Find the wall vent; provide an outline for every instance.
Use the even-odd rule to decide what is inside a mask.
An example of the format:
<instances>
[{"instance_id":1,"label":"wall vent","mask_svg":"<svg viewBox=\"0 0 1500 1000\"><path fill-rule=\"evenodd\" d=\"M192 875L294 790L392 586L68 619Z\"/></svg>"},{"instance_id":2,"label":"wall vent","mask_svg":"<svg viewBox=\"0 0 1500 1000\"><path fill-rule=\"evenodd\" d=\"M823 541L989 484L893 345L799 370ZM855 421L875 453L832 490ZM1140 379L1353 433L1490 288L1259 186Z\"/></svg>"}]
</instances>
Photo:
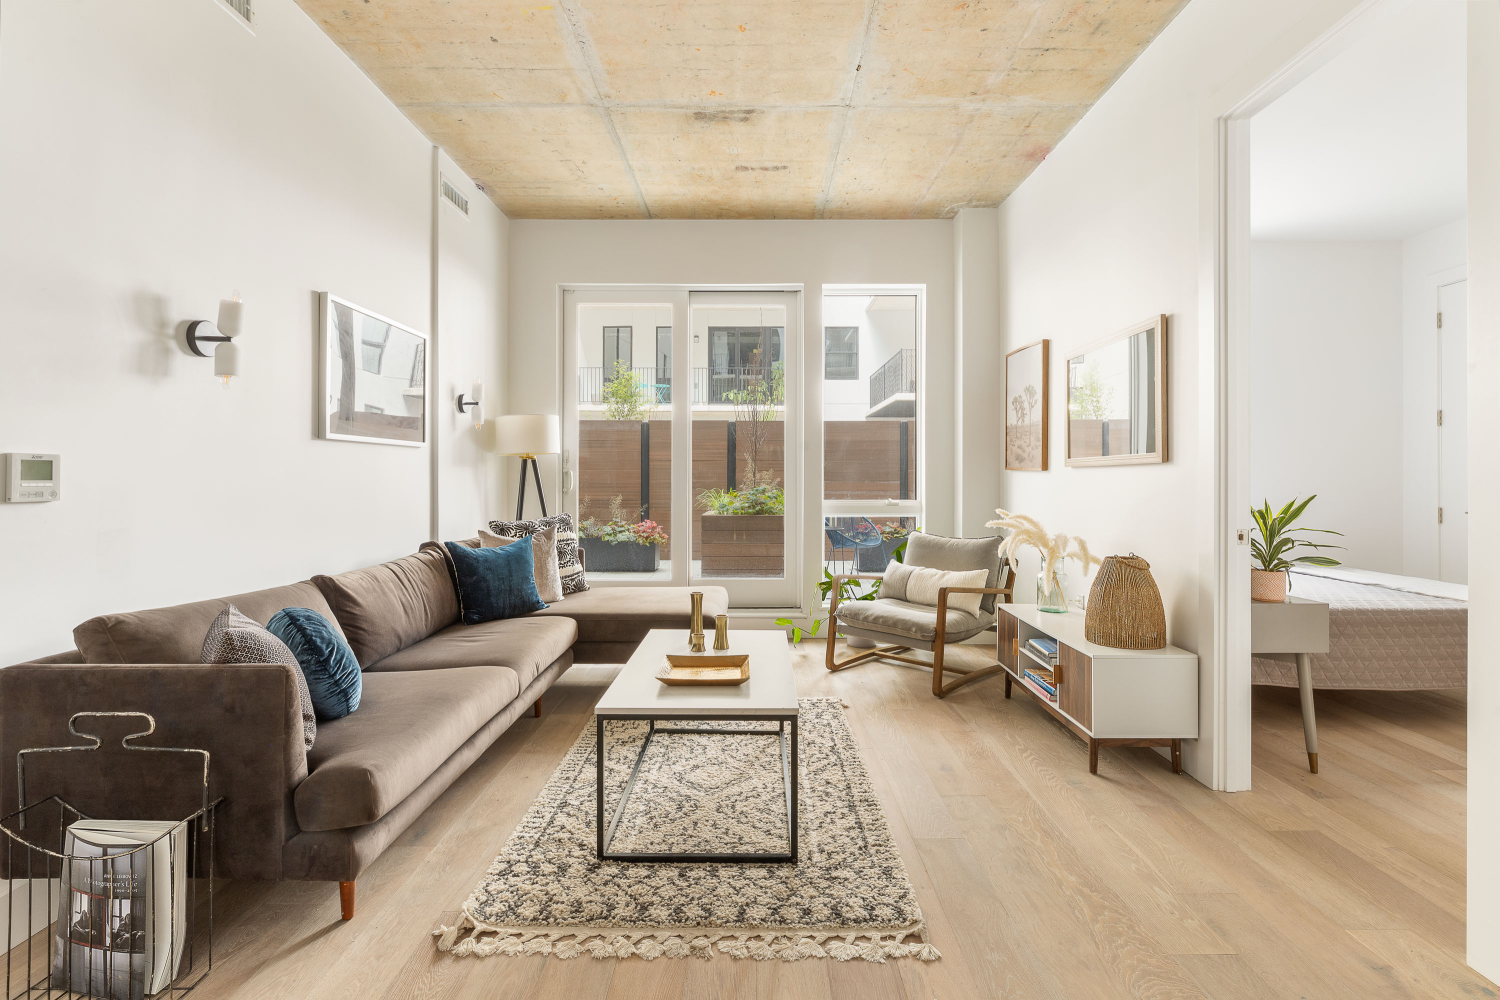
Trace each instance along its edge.
<instances>
[{"instance_id":1,"label":"wall vent","mask_svg":"<svg viewBox=\"0 0 1500 1000\"><path fill-rule=\"evenodd\" d=\"M441 192L443 197L449 201L463 213L468 216L469 210L468 200L444 177L441 182Z\"/></svg>"},{"instance_id":2,"label":"wall vent","mask_svg":"<svg viewBox=\"0 0 1500 1000\"><path fill-rule=\"evenodd\" d=\"M253 0L224 0L224 2L230 9L236 13L248 24L253 22Z\"/></svg>"}]
</instances>

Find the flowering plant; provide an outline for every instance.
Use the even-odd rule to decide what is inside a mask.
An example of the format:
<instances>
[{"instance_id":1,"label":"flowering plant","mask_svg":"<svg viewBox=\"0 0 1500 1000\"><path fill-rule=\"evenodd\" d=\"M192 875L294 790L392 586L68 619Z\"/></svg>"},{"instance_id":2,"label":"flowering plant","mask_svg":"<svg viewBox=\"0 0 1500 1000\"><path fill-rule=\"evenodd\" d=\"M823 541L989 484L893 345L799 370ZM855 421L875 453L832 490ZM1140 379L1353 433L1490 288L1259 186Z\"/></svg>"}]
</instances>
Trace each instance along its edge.
<instances>
[{"instance_id":1,"label":"flowering plant","mask_svg":"<svg viewBox=\"0 0 1500 1000\"><path fill-rule=\"evenodd\" d=\"M648 519L633 523L629 521L623 506L622 497L617 496L612 499L610 506L610 519L604 522L592 517L583 521L579 526L579 535L584 538L596 538L607 543L630 543L643 545L662 544L667 543L668 535L657 522Z\"/></svg>"},{"instance_id":2,"label":"flowering plant","mask_svg":"<svg viewBox=\"0 0 1500 1000\"><path fill-rule=\"evenodd\" d=\"M879 525L880 535L884 541L892 541L908 537L915 529L904 526L899 521L883 523Z\"/></svg>"}]
</instances>

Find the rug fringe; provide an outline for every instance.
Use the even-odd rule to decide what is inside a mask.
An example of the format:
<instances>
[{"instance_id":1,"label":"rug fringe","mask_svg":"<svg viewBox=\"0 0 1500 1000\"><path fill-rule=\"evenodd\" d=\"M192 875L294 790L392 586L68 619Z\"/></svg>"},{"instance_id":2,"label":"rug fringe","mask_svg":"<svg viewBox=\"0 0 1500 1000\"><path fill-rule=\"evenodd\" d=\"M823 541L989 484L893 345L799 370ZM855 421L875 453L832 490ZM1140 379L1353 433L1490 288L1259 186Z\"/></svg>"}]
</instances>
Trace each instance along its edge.
<instances>
[{"instance_id":1,"label":"rug fringe","mask_svg":"<svg viewBox=\"0 0 1500 1000\"><path fill-rule=\"evenodd\" d=\"M460 958L543 954L566 960L587 955L597 959L637 957L649 961L658 958L711 958L713 950L735 959L795 961L806 959L862 960L882 964L889 958L914 958L921 961L937 961L942 955L928 940L925 924L893 932L813 933L760 932L739 930L699 932L689 937L680 930L664 930L647 932L579 929L548 931L497 928L480 923L466 909L454 926L441 925L433 931L439 950Z\"/></svg>"}]
</instances>

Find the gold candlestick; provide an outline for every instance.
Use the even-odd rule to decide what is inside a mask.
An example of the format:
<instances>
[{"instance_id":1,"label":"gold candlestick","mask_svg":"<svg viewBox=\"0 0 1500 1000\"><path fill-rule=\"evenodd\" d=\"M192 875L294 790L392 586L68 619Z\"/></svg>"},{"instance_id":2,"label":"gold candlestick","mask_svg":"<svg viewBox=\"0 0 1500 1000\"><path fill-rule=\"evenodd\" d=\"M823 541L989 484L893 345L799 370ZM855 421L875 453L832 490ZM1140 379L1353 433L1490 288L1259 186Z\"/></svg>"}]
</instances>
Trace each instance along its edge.
<instances>
[{"instance_id":1,"label":"gold candlestick","mask_svg":"<svg viewBox=\"0 0 1500 1000\"><path fill-rule=\"evenodd\" d=\"M705 646L703 626L703 596L702 592L695 591L690 594L691 607L690 624L689 649L693 652L705 652Z\"/></svg>"},{"instance_id":2,"label":"gold candlestick","mask_svg":"<svg viewBox=\"0 0 1500 1000\"><path fill-rule=\"evenodd\" d=\"M729 649L728 631L728 618L727 614L721 614L716 616L715 620L716 626L716 634L713 648L717 651L720 651Z\"/></svg>"}]
</instances>

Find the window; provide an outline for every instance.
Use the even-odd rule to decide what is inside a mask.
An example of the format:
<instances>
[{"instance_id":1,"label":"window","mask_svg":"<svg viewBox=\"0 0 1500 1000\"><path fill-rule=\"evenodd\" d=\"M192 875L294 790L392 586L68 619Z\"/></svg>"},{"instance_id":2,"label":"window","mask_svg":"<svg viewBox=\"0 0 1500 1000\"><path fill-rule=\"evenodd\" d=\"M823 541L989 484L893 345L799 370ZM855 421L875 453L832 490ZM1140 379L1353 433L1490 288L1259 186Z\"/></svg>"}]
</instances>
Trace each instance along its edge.
<instances>
[{"instance_id":1,"label":"window","mask_svg":"<svg viewBox=\"0 0 1500 1000\"><path fill-rule=\"evenodd\" d=\"M628 366L633 366L632 337L632 326L608 326L603 328L603 364L604 376L606 380L613 377L618 362L623 362Z\"/></svg>"},{"instance_id":2,"label":"window","mask_svg":"<svg viewBox=\"0 0 1500 1000\"><path fill-rule=\"evenodd\" d=\"M825 327L825 380L853 380L858 378L858 327Z\"/></svg>"},{"instance_id":3,"label":"window","mask_svg":"<svg viewBox=\"0 0 1500 1000\"><path fill-rule=\"evenodd\" d=\"M389 334L389 327L383 324L367 321L362 324L361 333L361 367L364 371L376 374L381 374L385 348Z\"/></svg>"},{"instance_id":4,"label":"window","mask_svg":"<svg viewBox=\"0 0 1500 1000\"><path fill-rule=\"evenodd\" d=\"M671 353L672 335L672 326L656 326L656 370L655 379L658 386L668 387L662 394L662 402L670 403L670 389L672 369Z\"/></svg>"}]
</instances>

